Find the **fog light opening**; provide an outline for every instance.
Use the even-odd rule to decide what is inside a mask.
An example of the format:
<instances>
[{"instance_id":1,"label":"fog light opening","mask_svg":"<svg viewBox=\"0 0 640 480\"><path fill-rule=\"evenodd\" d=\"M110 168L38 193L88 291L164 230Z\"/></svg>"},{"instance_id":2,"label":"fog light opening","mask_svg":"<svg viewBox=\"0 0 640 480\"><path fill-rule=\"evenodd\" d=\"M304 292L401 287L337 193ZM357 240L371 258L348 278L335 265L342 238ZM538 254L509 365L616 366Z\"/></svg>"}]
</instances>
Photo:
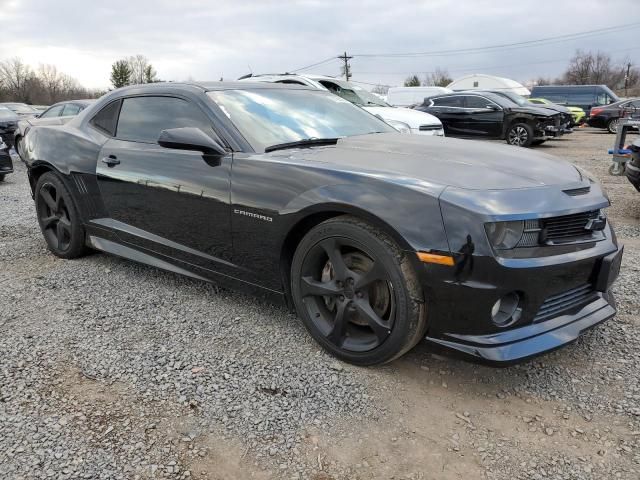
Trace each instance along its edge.
<instances>
[{"instance_id":1,"label":"fog light opening","mask_svg":"<svg viewBox=\"0 0 640 480\"><path fill-rule=\"evenodd\" d=\"M492 320L497 327L506 327L514 323L519 320L522 310L519 306L520 300L520 296L515 292L510 292L495 302L491 310Z\"/></svg>"}]
</instances>

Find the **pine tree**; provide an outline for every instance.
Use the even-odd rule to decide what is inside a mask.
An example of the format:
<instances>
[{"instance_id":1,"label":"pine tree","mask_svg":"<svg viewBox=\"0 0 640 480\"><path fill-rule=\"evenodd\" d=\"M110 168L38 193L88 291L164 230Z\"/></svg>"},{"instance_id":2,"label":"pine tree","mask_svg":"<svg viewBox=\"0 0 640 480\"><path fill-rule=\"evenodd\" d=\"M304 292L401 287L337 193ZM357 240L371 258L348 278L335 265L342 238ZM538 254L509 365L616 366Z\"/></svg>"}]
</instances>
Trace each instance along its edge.
<instances>
[{"instance_id":1,"label":"pine tree","mask_svg":"<svg viewBox=\"0 0 640 480\"><path fill-rule=\"evenodd\" d=\"M115 88L118 88L129 85L131 81L131 76L132 72L128 62L125 60L119 60L112 65L111 77L111 81Z\"/></svg>"}]
</instances>

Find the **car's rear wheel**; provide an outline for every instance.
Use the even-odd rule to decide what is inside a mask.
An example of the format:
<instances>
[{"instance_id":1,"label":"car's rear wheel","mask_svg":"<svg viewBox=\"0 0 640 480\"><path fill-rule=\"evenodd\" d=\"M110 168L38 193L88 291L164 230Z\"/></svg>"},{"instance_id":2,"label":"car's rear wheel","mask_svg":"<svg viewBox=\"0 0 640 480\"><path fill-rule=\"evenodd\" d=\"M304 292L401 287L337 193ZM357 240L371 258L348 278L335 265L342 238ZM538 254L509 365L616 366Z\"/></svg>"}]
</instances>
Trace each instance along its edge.
<instances>
[{"instance_id":1,"label":"car's rear wheel","mask_svg":"<svg viewBox=\"0 0 640 480\"><path fill-rule=\"evenodd\" d=\"M63 258L76 258L86 253L87 249L85 245L85 232L73 199L60 178L54 172L46 172L38 180L35 190L35 199L38 221L49 250L57 256Z\"/></svg>"},{"instance_id":2,"label":"car's rear wheel","mask_svg":"<svg viewBox=\"0 0 640 480\"><path fill-rule=\"evenodd\" d=\"M507 143L511 145L523 147L529 147L533 140L533 130L528 124L524 123L516 123L511 126L507 132L506 139Z\"/></svg>"},{"instance_id":3,"label":"car's rear wheel","mask_svg":"<svg viewBox=\"0 0 640 480\"><path fill-rule=\"evenodd\" d=\"M609 132L614 134L617 133L618 125L619 127L620 119L618 118L611 118L607 123L607 127L606 127Z\"/></svg>"},{"instance_id":4,"label":"car's rear wheel","mask_svg":"<svg viewBox=\"0 0 640 480\"><path fill-rule=\"evenodd\" d=\"M22 147L23 141L22 137L17 137L15 141L15 148L16 152L21 159L25 159L24 158L22 150L23 146Z\"/></svg>"},{"instance_id":5,"label":"car's rear wheel","mask_svg":"<svg viewBox=\"0 0 640 480\"><path fill-rule=\"evenodd\" d=\"M350 216L341 216L324 222L311 229L300 243L294 255L291 271L292 296L298 313L311 336L327 350L341 359L359 365L370 365L388 362L404 354L419 342L425 332L425 315L423 297L414 271L405 254L390 237L368 224Z\"/></svg>"}]
</instances>

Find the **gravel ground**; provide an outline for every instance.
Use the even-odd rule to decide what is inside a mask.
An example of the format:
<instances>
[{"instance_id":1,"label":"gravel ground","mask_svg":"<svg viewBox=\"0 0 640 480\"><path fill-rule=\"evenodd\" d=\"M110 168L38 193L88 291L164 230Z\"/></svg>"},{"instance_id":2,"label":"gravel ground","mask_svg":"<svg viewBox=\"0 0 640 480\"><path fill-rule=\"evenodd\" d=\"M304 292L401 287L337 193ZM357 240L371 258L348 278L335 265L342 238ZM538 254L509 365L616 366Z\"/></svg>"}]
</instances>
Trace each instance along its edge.
<instances>
[{"instance_id":1,"label":"gravel ground","mask_svg":"<svg viewBox=\"0 0 640 480\"><path fill-rule=\"evenodd\" d=\"M613 203L609 216L626 248L622 271L615 288L620 310L618 317L585 335L574 345L520 366L497 370L435 355L424 344L389 366L365 369L339 363L321 351L286 310L207 284L97 253L75 261L63 261L48 254L37 225L24 169L20 162L0 190L0 479L47 478L191 478L233 479L237 478L334 479L404 478L579 479L640 479L640 302L637 279L640 274L640 196L623 177L609 177L607 151L614 137L593 129L581 129L572 135L537 148L589 169L604 183Z\"/></svg>"}]
</instances>

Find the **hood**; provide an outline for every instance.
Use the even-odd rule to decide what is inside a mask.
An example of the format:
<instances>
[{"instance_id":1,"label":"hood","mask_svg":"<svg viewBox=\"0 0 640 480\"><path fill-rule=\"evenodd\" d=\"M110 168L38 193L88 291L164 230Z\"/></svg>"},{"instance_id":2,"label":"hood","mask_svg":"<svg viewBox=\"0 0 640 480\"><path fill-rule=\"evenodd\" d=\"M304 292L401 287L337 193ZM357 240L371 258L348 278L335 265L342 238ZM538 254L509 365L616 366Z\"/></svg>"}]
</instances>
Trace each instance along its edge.
<instances>
[{"instance_id":1,"label":"hood","mask_svg":"<svg viewBox=\"0 0 640 480\"><path fill-rule=\"evenodd\" d=\"M332 168L386 179L415 188L426 185L443 187L450 186L466 189L489 190L516 189L574 185L583 182L581 174L571 164L559 159L523 148L478 141L394 133L385 133L343 138L339 140L335 146L277 151L267 155L284 158L289 162L331 164Z\"/></svg>"},{"instance_id":2,"label":"hood","mask_svg":"<svg viewBox=\"0 0 640 480\"><path fill-rule=\"evenodd\" d=\"M533 106L518 106L508 107L508 110L513 112L520 113L524 113L541 116L547 116L549 117L558 114L558 112L553 110L531 105Z\"/></svg>"},{"instance_id":3,"label":"hood","mask_svg":"<svg viewBox=\"0 0 640 480\"><path fill-rule=\"evenodd\" d=\"M395 107L375 107L365 106L364 109L373 114L381 117L386 120L392 120L404 122L413 129L417 129L422 125L427 125L431 126L436 125L441 126L442 124L438 118L430 114L412 109Z\"/></svg>"},{"instance_id":4,"label":"hood","mask_svg":"<svg viewBox=\"0 0 640 480\"><path fill-rule=\"evenodd\" d=\"M557 112L565 114L569 114L570 112L569 108L566 107L561 105L551 104L547 104L543 105L537 105L534 107L538 108L551 111L553 112Z\"/></svg>"}]
</instances>

